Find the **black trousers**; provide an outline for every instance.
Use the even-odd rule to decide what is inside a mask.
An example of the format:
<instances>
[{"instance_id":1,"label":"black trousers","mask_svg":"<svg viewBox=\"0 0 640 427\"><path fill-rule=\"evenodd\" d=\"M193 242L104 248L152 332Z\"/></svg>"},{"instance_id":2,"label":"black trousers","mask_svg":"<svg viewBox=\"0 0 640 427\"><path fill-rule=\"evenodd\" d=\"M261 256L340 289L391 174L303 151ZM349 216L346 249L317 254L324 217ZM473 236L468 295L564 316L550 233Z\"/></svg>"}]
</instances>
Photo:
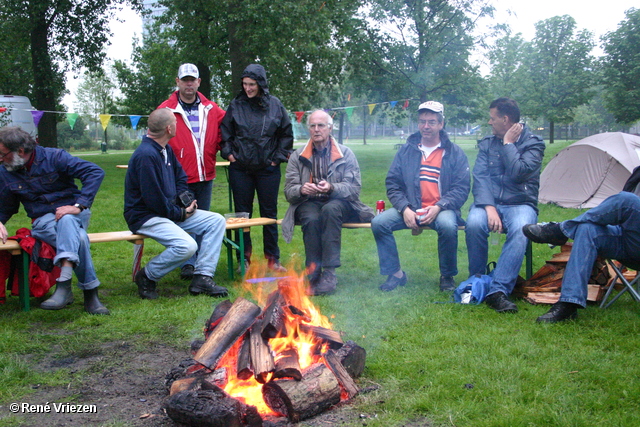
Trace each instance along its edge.
<instances>
[{"instance_id":1,"label":"black trousers","mask_svg":"<svg viewBox=\"0 0 640 427\"><path fill-rule=\"evenodd\" d=\"M229 169L229 178L236 212L248 212L252 217L254 196L257 193L260 216L263 217L277 219L277 205L281 176L280 166L272 166L256 171L248 171L236 166L231 162ZM263 234L264 254L266 259L273 261L279 260L280 254L278 243L278 233L277 224L263 226ZM250 232L244 232L245 247L245 258L250 259L252 252L252 244Z\"/></svg>"},{"instance_id":2,"label":"black trousers","mask_svg":"<svg viewBox=\"0 0 640 427\"><path fill-rule=\"evenodd\" d=\"M301 203L295 210L295 221L302 226L306 258L305 266L310 267L315 264L316 268L329 267L340 267L341 237L342 223L357 221L357 215L347 201L339 199L317 200L312 200Z\"/></svg>"}]
</instances>

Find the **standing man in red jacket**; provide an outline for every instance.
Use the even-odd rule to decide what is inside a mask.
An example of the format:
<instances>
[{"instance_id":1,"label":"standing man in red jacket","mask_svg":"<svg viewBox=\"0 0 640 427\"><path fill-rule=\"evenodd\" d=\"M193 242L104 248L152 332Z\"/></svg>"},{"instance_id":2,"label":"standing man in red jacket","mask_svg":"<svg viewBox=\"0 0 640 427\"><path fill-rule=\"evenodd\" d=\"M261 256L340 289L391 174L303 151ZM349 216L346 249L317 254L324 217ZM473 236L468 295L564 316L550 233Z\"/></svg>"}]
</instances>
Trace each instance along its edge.
<instances>
[{"instance_id":1,"label":"standing man in red jacket","mask_svg":"<svg viewBox=\"0 0 640 427\"><path fill-rule=\"evenodd\" d=\"M186 63L179 67L176 83L178 90L157 108L170 108L177 119L176 135L168 142L187 175L187 185L197 201L199 209L210 210L213 182L215 175L216 156L221 141L220 126L225 113L216 103L211 101L198 91L201 81L198 68L194 64ZM185 280L191 280L193 276L196 254L181 267L181 278Z\"/></svg>"}]
</instances>

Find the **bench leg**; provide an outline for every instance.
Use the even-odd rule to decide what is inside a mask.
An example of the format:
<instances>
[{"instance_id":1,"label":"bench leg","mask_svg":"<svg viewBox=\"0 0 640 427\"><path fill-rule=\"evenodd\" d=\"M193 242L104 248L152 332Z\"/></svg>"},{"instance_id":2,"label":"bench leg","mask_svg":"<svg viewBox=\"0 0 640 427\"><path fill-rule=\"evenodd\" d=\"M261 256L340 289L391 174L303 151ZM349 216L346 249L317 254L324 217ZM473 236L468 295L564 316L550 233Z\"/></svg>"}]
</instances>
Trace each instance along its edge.
<instances>
[{"instance_id":1,"label":"bench leg","mask_svg":"<svg viewBox=\"0 0 640 427\"><path fill-rule=\"evenodd\" d=\"M30 300L29 277L29 254L23 250L21 254L21 259L18 265L19 295L19 301L22 311L28 312L30 309Z\"/></svg>"},{"instance_id":2,"label":"bench leg","mask_svg":"<svg viewBox=\"0 0 640 427\"><path fill-rule=\"evenodd\" d=\"M237 250L239 253L239 257L240 273L243 278L245 274L245 264L244 241L244 229L238 229L239 237L238 243L234 242L232 234L232 230L226 230L226 237L224 237L223 242L227 249L227 257L229 279L234 280L233 257L233 249Z\"/></svg>"},{"instance_id":3,"label":"bench leg","mask_svg":"<svg viewBox=\"0 0 640 427\"><path fill-rule=\"evenodd\" d=\"M527 280L532 277L533 273L532 268L533 259L532 261L532 244L531 240L528 240L527 245L525 256L526 260L526 278Z\"/></svg>"}]
</instances>

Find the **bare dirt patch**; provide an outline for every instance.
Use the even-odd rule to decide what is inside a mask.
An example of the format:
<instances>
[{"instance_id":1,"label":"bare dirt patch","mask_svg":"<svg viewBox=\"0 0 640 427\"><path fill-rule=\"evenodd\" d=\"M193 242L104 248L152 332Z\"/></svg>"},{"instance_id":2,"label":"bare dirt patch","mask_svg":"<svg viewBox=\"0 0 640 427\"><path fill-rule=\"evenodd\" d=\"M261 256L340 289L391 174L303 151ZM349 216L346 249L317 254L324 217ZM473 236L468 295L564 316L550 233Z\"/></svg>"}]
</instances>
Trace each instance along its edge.
<instances>
[{"instance_id":1,"label":"bare dirt patch","mask_svg":"<svg viewBox=\"0 0 640 427\"><path fill-rule=\"evenodd\" d=\"M51 371L64 368L70 371L70 382L64 386L53 387L32 385L36 391L22 400L33 405L48 405L53 408L54 402L59 405L95 405L95 412L83 413L56 412L18 414L24 426L67 426L74 427L97 426L178 426L164 412L161 405L168 394L164 381L166 373L190 356L187 350L180 350L164 345L158 345L145 352L135 351L132 345L125 342L111 342L92 350L88 354L60 357L56 349L51 352L51 356L35 365L34 370ZM316 417L296 424L301 427L357 426L366 426L373 416L358 413L352 405L342 404ZM293 425L282 419L266 421L265 426L283 427ZM427 420L406 424L407 427L421 427L430 425ZM2 414L8 413L3 407Z\"/></svg>"}]
</instances>

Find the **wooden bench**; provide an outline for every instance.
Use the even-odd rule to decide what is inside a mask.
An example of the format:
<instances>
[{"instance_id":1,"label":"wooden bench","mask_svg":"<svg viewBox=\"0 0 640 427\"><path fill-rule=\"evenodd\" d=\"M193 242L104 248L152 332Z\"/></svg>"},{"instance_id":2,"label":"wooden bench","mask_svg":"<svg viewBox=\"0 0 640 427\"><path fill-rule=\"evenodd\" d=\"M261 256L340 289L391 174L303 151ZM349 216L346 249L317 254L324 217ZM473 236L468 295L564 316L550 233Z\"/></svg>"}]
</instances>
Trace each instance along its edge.
<instances>
[{"instance_id":1,"label":"wooden bench","mask_svg":"<svg viewBox=\"0 0 640 427\"><path fill-rule=\"evenodd\" d=\"M532 249L532 243L529 239L525 254L525 263L526 277L527 279L531 277L533 273L533 269L532 262L533 264ZM371 223L343 223L341 228L350 229L371 229ZM459 226L457 230L465 230L465 226ZM426 227L421 228L425 230L429 230L432 228ZM279 225L283 220L278 220Z\"/></svg>"},{"instance_id":2,"label":"wooden bench","mask_svg":"<svg viewBox=\"0 0 640 427\"><path fill-rule=\"evenodd\" d=\"M241 275L245 274L244 242L243 233L237 244L232 238L231 231L241 229L244 231L249 231L251 227L268 225L277 223L275 219L267 218L250 218L240 222L226 223L226 235L223 242L227 249L228 271L229 276L232 281L234 277L233 260L233 249L239 250ZM134 249L132 269L132 279L139 270L144 247L144 240L149 237L138 234L134 234L130 231L117 231L111 232L88 233L90 244L109 242L128 241L135 245ZM30 307L28 271L29 271L29 255L22 250L18 242L14 240L9 240L5 243L0 245L0 251L8 251L13 255L22 255L18 270L19 284L19 300L23 311L29 311Z\"/></svg>"}]
</instances>

